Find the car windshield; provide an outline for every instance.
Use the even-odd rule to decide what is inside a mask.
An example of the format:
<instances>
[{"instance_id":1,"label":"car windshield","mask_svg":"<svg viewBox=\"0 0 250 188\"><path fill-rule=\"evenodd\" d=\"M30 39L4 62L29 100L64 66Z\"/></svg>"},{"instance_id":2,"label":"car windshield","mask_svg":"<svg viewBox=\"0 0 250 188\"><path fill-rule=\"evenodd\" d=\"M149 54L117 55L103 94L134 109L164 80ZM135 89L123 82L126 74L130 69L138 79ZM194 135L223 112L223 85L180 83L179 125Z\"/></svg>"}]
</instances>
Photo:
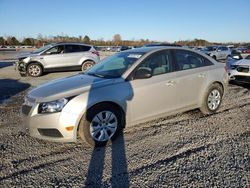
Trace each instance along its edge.
<instances>
[{"instance_id":1,"label":"car windshield","mask_svg":"<svg viewBox=\"0 0 250 188\"><path fill-rule=\"evenodd\" d=\"M142 57L145 53L139 52L123 52L114 55L103 60L99 63L94 66L85 72L85 74L91 75L99 77L108 78L116 78L121 77L123 73L131 67L136 61Z\"/></svg>"},{"instance_id":2,"label":"car windshield","mask_svg":"<svg viewBox=\"0 0 250 188\"><path fill-rule=\"evenodd\" d=\"M46 45L33 51L32 53L39 53L53 46L52 44L47 44L49 45Z\"/></svg>"}]
</instances>

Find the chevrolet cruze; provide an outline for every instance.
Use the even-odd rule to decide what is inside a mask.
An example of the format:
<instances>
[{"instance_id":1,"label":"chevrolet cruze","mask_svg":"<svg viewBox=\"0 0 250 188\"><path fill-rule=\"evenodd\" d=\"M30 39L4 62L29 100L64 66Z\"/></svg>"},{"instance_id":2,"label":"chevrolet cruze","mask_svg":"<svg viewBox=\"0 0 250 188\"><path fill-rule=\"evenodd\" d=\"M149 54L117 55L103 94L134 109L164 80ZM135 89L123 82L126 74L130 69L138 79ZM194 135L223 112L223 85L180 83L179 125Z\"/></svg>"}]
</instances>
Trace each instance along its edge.
<instances>
[{"instance_id":1,"label":"chevrolet cruze","mask_svg":"<svg viewBox=\"0 0 250 188\"><path fill-rule=\"evenodd\" d=\"M227 75L223 65L203 54L192 50L179 47L149 47L145 48L138 48L118 53L105 59L85 72L77 75L55 80L40 86L30 91L25 98L25 101L22 107L22 111L24 119L24 125L28 129L31 136L52 141L66 141L71 142L77 140L78 136L92 146L102 146L116 138L125 127L131 126L161 117L198 108L205 114L211 114L216 112L221 105L222 99L227 87Z\"/></svg>"}]
</instances>

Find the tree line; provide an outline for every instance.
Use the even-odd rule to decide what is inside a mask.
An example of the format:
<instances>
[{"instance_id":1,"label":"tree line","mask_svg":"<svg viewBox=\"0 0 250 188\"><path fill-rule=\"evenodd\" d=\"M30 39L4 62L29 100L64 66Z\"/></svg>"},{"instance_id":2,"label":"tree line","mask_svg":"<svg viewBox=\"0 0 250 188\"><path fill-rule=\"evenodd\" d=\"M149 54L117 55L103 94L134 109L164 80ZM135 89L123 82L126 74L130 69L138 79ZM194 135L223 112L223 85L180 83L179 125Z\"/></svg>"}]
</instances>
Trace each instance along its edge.
<instances>
[{"instance_id":1,"label":"tree line","mask_svg":"<svg viewBox=\"0 0 250 188\"><path fill-rule=\"evenodd\" d=\"M148 39L132 40L122 40L122 38L120 34L115 34L112 39L113 40L105 40L102 38L95 40L90 39L89 35L75 37L64 35L59 35L51 37L44 37L40 34L35 38L29 37L25 38L20 41L16 37L12 36L5 37L1 36L0 37L0 45L10 45L12 46L23 45L40 47L42 46L49 43L60 42L79 42L87 44L89 44L97 46L142 46L146 44L160 42L158 41L153 41ZM182 40L174 42L174 44L177 44L183 46L205 46L214 44L215 45L220 45L223 43L218 43L210 42L206 40L202 39L195 39L193 40ZM236 46L246 45L244 46L250 45L249 43L234 43L230 42L224 44L233 44Z\"/></svg>"}]
</instances>

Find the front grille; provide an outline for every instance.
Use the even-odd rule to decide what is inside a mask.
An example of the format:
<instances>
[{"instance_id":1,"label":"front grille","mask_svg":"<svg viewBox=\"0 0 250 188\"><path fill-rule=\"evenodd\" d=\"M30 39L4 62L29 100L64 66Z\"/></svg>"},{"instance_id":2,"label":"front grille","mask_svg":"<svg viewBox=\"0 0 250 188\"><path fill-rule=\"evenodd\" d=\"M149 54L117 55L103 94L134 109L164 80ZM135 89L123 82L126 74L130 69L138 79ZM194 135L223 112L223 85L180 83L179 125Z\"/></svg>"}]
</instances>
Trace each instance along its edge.
<instances>
[{"instance_id":1,"label":"front grille","mask_svg":"<svg viewBox=\"0 0 250 188\"><path fill-rule=\"evenodd\" d=\"M250 83L250 76L235 76L235 80L241 82Z\"/></svg>"},{"instance_id":2,"label":"front grille","mask_svg":"<svg viewBox=\"0 0 250 188\"><path fill-rule=\"evenodd\" d=\"M63 137L59 130L55 129L38 129L38 131L42 136L55 137L59 137L57 138Z\"/></svg>"},{"instance_id":3,"label":"front grille","mask_svg":"<svg viewBox=\"0 0 250 188\"><path fill-rule=\"evenodd\" d=\"M32 107L33 106L23 105L22 108L22 113L26 115L28 115Z\"/></svg>"},{"instance_id":4,"label":"front grille","mask_svg":"<svg viewBox=\"0 0 250 188\"><path fill-rule=\"evenodd\" d=\"M250 72L249 69L249 67L245 67L239 66L238 68L237 66L237 71L240 72L246 73Z\"/></svg>"}]
</instances>

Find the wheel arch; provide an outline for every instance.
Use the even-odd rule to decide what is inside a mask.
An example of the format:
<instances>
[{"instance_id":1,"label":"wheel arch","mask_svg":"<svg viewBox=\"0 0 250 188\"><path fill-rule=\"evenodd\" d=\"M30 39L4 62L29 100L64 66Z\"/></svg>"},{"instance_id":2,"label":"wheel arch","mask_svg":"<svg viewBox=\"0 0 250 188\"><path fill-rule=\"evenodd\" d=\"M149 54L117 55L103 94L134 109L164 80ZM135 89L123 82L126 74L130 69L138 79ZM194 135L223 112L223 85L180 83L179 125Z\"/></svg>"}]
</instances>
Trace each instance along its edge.
<instances>
[{"instance_id":1,"label":"wheel arch","mask_svg":"<svg viewBox=\"0 0 250 188\"><path fill-rule=\"evenodd\" d=\"M92 59L88 58L83 60L82 61L81 65L82 65L88 61L94 62L95 65L97 63Z\"/></svg>"},{"instance_id":2,"label":"wheel arch","mask_svg":"<svg viewBox=\"0 0 250 188\"><path fill-rule=\"evenodd\" d=\"M209 85L217 84L221 86L222 88L223 94L222 92L223 97L225 92L225 88L223 84L224 83L219 82L221 81L216 81L214 82L213 82Z\"/></svg>"},{"instance_id":3,"label":"wheel arch","mask_svg":"<svg viewBox=\"0 0 250 188\"><path fill-rule=\"evenodd\" d=\"M102 104L103 105L107 104L111 105L116 108L121 112L122 116L123 126L122 128L125 128L126 126L126 114L123 108L122 107L122 106L115 102L111 101L101 101L103 102L98 102L88 107L87 108L84 114L82 114L82 116L79 122L78 121L77 132L79 131L80 124L82 120L82 118L86 115L87 111L97 106Z\"/></svg>"},{"instance_id":4,"label":"wheel arch","mask_svg":"<svg viewBox=\"0 0 250 188\"><path fill-rule=\"evenodd\" d=\"M43 64L38 61L31 61L27 63L26 66L26 72L27 70L27 69L30 64L34 64L35 63L40 65L42 69L43 72L44 70L44 66L42 65Z\"/></svg>"}]
</instances>

